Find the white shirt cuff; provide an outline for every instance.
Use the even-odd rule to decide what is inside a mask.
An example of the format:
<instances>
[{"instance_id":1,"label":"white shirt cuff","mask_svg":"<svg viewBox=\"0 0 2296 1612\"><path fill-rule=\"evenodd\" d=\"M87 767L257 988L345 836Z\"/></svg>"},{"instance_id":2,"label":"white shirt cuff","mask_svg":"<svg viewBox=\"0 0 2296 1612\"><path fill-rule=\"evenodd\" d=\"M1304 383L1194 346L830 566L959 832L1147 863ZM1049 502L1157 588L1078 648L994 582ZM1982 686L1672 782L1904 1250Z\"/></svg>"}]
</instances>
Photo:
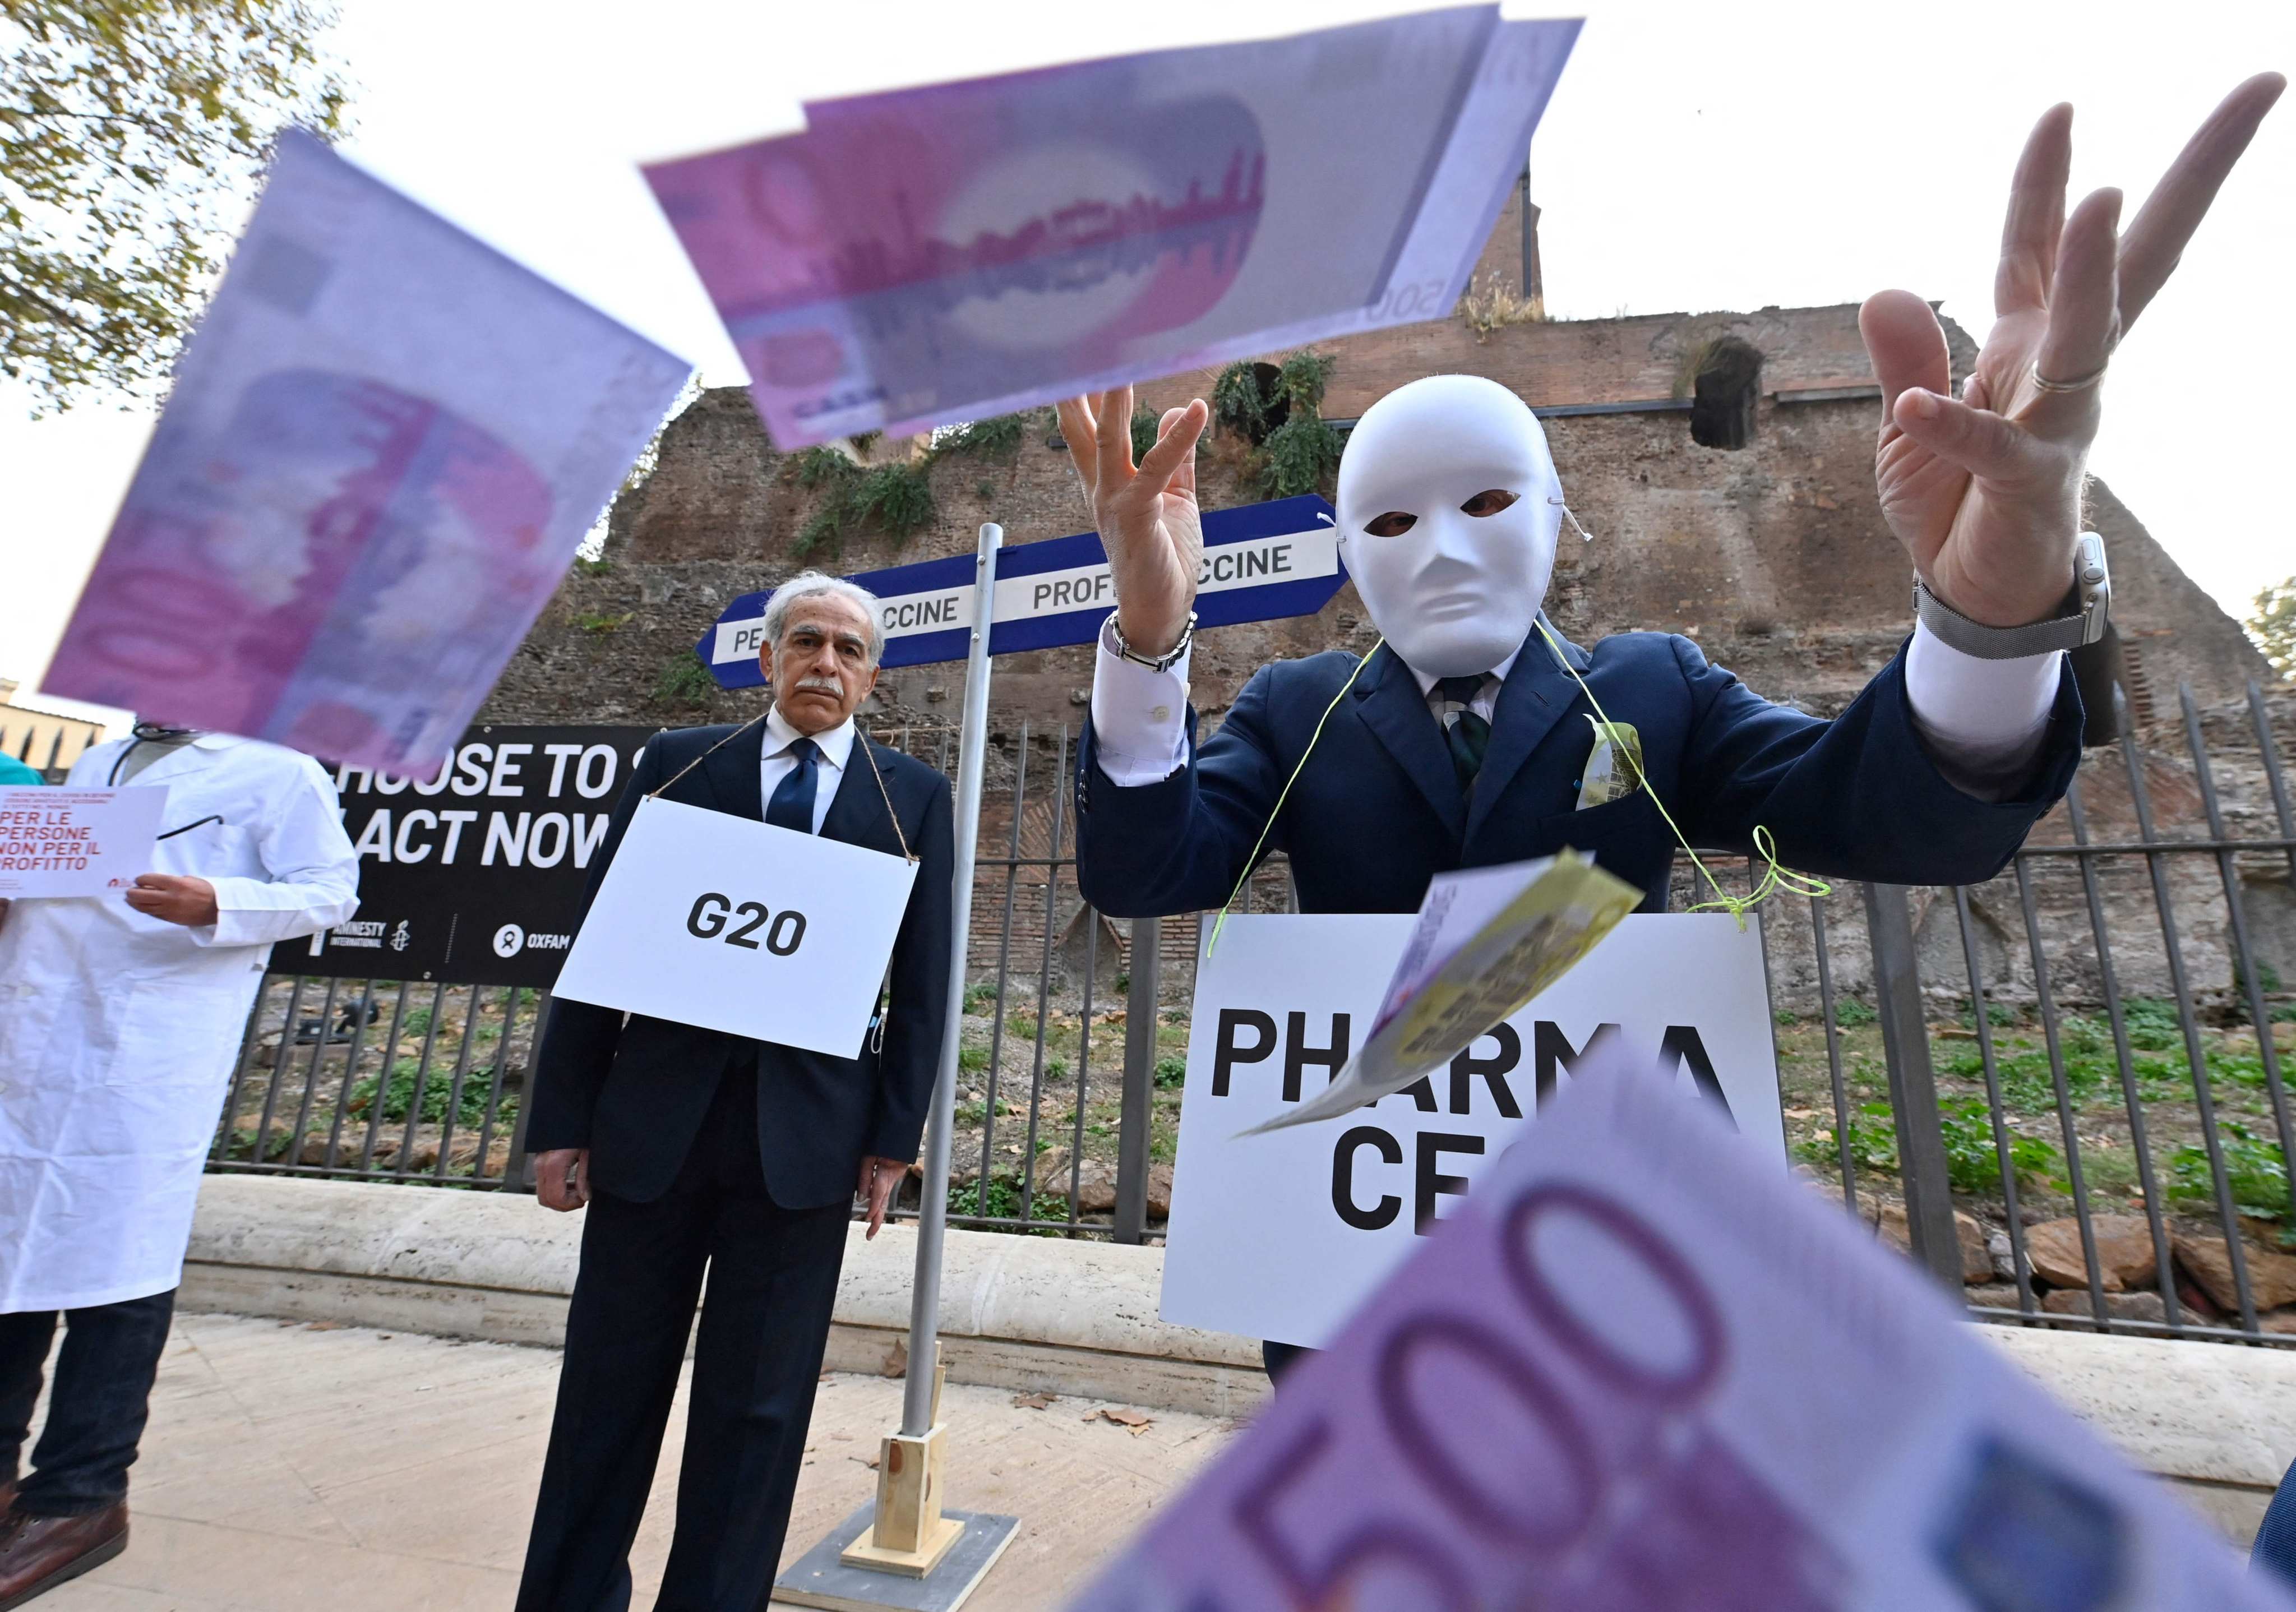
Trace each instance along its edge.
<instances>
[{"instance_id":1,"label":"white shirt cuff","mask_svg":"<svg viewBox=\"0 0 2296 1612\"><path fill-rule=\"evenodd\" d=\"M1159 672L1117 654L1111 645L1112 615L1100 634L1090 708L1099 769L1118 787L1136 787L1160 782L1185 764L1185 726L1192 651L1185 653L1169 667Z\"/></svg>"},{"instance_id":2,"label":"white shirt cuff","mask_svg":"<svg viewBox=\"0 0 2296 1612\"><path fill-rule=\"evenodd\" d=\"M1916 728L1940 771L1958 789L1980 799L2001 800L2024 784L2041 750L2061 681L2062 651L2010 659L1986 659L1965 654L1935 637L1925 625L1917 624L1907 651L1905 682Z\"/></svg>"}]
</instances>

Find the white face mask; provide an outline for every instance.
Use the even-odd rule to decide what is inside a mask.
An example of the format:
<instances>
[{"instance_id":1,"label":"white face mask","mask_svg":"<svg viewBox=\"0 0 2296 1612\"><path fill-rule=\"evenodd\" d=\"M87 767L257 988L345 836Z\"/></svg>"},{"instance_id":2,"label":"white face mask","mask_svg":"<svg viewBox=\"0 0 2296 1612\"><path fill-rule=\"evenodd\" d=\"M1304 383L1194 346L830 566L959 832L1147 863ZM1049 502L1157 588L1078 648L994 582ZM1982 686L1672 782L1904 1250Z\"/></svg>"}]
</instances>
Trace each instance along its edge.
<instances>
[{"instance_id":1,"label":"white face mask","mask_svg":"<svg viewBox=\"0 0 2296 1612\"><path fill-rule=\"evenodd\" d=\"M1421 379L1386 395L1364 413L1348 442L1338 477L1338 522L1342 557L1375 625L1401 659L1416 672L1438 677L1486 673L1520 649L1529 635L1550 578L1562 514L1561 492L1543 432L1530 409L1504 386L1479 376L1447 375Z\"/></svg>"}]
</instances>

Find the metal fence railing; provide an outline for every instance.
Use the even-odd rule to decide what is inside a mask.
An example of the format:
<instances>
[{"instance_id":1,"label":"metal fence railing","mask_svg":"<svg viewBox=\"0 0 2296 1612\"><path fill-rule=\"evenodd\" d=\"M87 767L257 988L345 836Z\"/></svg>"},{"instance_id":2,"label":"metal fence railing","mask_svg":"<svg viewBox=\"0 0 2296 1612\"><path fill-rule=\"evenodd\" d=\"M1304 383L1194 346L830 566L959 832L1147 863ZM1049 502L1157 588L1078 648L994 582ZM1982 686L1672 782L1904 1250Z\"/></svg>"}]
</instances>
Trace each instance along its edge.
<instances>
[{"instance_id":1,"label":"metal fence railing","mask_svg":"<svg viewBox=\"0 0 2296 1612\"><path fill-rule=\"evenodd\" d=\"M2289 789L2264 696L2252 689L2245 709L2202 714L2185 692L2181 724L2091 753L2070 795L1997 880L1961 889L1839 885L1832 896L1767 904L1763 926L1789 1151L1798 1168L1963 1293L1974 1313L1992 1320L2148 1335L2296 1343L2296 1216L2285 1066L2295 1054L2296 846ZM952 1224L1010 1232L1144 1240L1167 1213L1201 919L1118 923L1078 896L1067 783L1076 734L1023 730L990 749L979 855L949 1207ZM273 977L258 1000L212 1158L214 1169L523 1189L519 1117L545 996L515 988ZM1247 888L1248 907L1284 911L1291 884L1279 857ZM879 735L947 769L954 735L939 729ZM1681 870L1675 907L1695 898ZM917 1212L914 1182L896 1213Z\"/></svg>"}]
</instances>

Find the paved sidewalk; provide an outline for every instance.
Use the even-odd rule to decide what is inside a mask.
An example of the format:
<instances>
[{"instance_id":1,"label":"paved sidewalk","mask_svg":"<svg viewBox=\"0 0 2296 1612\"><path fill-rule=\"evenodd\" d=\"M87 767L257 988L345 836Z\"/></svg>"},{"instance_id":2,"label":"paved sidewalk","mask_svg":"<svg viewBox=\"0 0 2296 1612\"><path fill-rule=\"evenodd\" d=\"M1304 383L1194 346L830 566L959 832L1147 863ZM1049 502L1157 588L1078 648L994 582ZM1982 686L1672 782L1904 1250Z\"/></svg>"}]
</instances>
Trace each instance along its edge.
<instances>
[{"instance_id":1,"label":"paved sidewalk","mask_svg":"<svg viewBox=\"0 0 2296 1612\"><path fill-rule=\"evenodd\" d=\"M125 1556L41 1600L42 1612L203 1612L223 1608L370 1612L510 1607L546 1436L560 1357L553 1351L226 1316L178 1315L153 1398L152 1423L134 1475L132 1543ZM1095 1416L1100 1403L1060 1398L1043 1410L1015 1406L1012 1391L950 1384L943 1405L954 1438L948 1480L952 1507L1018 1514L1021 1532L971 1604L999 1612L1053 1608L1230 1434L1231 1423L1162 1411L1138 1434ZM791 1559L873 1493L875 1442L898 1421L900 1382L841 1374L823 1382L789 1541ZM667 1551L685 1409L682 1387L634 1560L637 1608L650 1606Z\"/></svg>"}]
</instances>

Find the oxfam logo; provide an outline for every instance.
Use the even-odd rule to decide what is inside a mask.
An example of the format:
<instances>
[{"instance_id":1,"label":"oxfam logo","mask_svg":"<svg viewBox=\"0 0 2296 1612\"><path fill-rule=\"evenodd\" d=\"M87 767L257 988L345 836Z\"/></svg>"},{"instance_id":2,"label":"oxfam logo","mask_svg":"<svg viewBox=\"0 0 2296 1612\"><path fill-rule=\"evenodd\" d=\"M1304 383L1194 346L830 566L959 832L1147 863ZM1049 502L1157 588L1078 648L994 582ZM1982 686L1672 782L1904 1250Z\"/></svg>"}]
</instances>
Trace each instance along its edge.
<instances>
[{"instance_id":1,"label":"oxfam logo","mask_svg":"<svg viewBox=\"0 0 2296 1612\"><path fill-rule=\"evenodd\" d=\"M508 958L518 954L524 945L526 937L521 927L515 924L504 924L493 936L493 946L498 956Z\"/></svg>"}]
</instances>

